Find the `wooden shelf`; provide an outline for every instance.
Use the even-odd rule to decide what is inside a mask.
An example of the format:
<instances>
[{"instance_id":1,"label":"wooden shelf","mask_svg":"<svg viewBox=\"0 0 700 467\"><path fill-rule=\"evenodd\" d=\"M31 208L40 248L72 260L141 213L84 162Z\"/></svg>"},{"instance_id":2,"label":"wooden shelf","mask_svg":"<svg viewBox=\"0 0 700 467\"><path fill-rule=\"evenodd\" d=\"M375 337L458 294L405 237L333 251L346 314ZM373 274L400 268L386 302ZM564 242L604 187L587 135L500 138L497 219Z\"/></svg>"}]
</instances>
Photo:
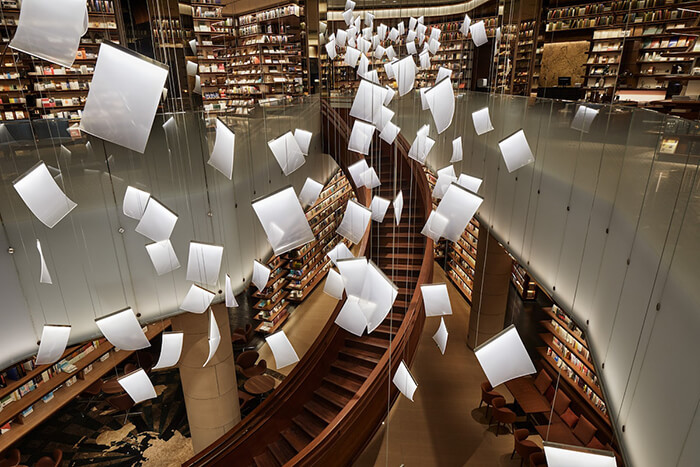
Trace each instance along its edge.
<instances>
[{"instance_id":1,"label":"wooden shelf","mask_svg":"<svg viewBox=\"0 0 700 467\"><path fill-rule=\"evenodd\" d=\"M585 338L578 336L573 333L569 331L569 327L566 322L562 320L553 312L552 307L542 307L543 311L549 316L553 319L561 326L575 339L582 345L588 349Z\"/></svg>"}]
</instances>

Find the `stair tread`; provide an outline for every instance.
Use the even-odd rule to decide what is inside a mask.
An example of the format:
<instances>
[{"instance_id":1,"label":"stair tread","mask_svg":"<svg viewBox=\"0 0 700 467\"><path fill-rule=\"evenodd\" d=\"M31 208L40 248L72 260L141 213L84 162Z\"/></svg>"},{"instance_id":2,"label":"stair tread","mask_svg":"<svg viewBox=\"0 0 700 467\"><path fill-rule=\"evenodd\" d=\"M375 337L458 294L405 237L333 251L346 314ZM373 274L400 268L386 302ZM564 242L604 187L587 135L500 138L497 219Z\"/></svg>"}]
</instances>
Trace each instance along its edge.
<instances>
[{"instance_id":1,"label":"stair tread","mask_svg":"<svg viewBox=\"0 0 700 467\"><path fill-rule=\"evenodd\" d=\"M346 336L346 342L350 342L360 344L362 344L383 349L388 348L389 344L388 340L384 339L367 336L360 337L354 336Z\"/></svg>"},{"instance_id":2,"label":"stair tread","mask_svg":"<svg viewBox=\"0 0 700 467\"><path fill-rule=\"evenodd\" d=\"M349 392L355 392L360 389L361 383L334 373L329 373L324 377L324 381L334 385L339 388L343 389Z\"/></svg>"},{"instance_id":3,"label":"stair tread","mask_svg":"<svg viewBox=\"0 0 700 467\"><path fill-rule=\"evenodd\" d=\"M297 427L309 436L312 440L320 434L324 429L326 424L325 424L313 416L310 412L302 411L302 413L294 417L293 421Z\"/></svg>"},{"instance_id":4,"label":"stair tread","mask_svg":"<svg viewBox=\"0 0 700 467\"><path fill-rule=\"evenodd\" d=\"M324 405L318 401L316 399L312 398L304 404L304 408L314 415L322 420L328 424L333 421L336 416L338 412Z\"/></svg>"},{"instance_id":5,"label":"stair tread","mask_svg":"<svg viewBox=\"0 0 700 467\"><path fill-rule=\"evenodd\" d=\"M371 369L358 364L342 360L336 360L331 366L331 368L337 369L365 379L368 377L371 372Z\"/></svg>"},{"instance_id":6,"label":"stair tread","mask_svg":"<svg viewBox=\"0 0 700 467\"><path fill-rule=\"evenodd\" d=\"M311 437L305 432L295 425L293 425L288 428L282 431L281 434L289 444L292 448L298 452L305 448L309 443L311 441Z\"/></svg>"},{"instance_id":7,"label":"stair tread","mask_svg":"<svg viewBox=\"0 0 700 467\"><path fill-rule=\"evenodd\" d=\"M284 438L281 438L271 444L268 444L267 448L272 455L279 464L283 465L291 459L296 455L296 451L290 446Z\"/></svg>"},{"instance_id":8,"label":"stair tread","mask_svg":"<svg viewBox=\"0 0 700 467\"><path fill-rule=\"evenodd\" d=\"M384 324L382 324L376 328L373 332L378 332L385 333L390 334L388 333L394 334L398 331L398 327L396 326L391 326Z\"/></svg>"},{"instance_id":9,"label":"stair tread","mask_svg":"<svg viewBox=\"0 0 700 467\"><path fill-rule=\"evenodd\" d=\"M339 355L340 354L356 358L374 364L378 363L381 358L379 354L361 349L350 347L344 347L339 351ZM379 330L383 327L381 325L376 329ZM388 325L387 328L388 331Z\"/></svg>"},{"instance_id":10,"label":"stair tread","mask_svg":"<svg viewBox=\"0 0 700 467\"><path fill-rule=\"evenodd\" d=\"M261 454L253 458L254 462L257 467L278 467L281 465L274 457L269 451L266 451Z\"/></svg>"},{"instance_id":11,"label":"stair tread","mask_svg":"<svg viewBox=\"0 0 700 467\"><path fill-rule=\"evenodd\" d=\"M344 396L336 392L325 386L321 386L313 393L322 398L340 409L344 408L347 404L349 402L350 398Z\"/></svg>"}]
</instances>

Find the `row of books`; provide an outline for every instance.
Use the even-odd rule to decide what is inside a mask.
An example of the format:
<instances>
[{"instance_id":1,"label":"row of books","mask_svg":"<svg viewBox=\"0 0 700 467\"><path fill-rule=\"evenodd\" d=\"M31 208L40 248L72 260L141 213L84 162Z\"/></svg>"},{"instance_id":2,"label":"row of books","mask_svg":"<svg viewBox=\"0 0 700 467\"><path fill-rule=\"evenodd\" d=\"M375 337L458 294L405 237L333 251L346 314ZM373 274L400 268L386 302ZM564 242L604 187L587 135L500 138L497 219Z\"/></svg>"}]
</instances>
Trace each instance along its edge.
<instances>
[{"instance_id":1,"label":"row of books","mask_svg":"<svg viewBox=\"0 0 700 467\"><path fill-rule=\"evenodd\" d=\"M35 67L35 74L45 76L59 75L80 74L90 74L94 73L94 66L83 65L75 66L68 68L63 67L55 65L49 65L45 66L37 65Z\"/></svg>"},{"instance_id":2,"label":"row of books","mask_svg":"<svg viewBox=\"0 0 700 467\"><path fill-rule=\"evenodd\" d=\"M20 97L6 97L4 98L0 98L0 103L5 104L26 104L26 98Z\"/></svg>"},{"instance_id":3,"label":"row of books","mask_svg":"<svg viewBox=\"0 0 700 467\"><path fill-rule=\"evenodd\" d=\"M597 378L594 372L590 370L590 368L563 344L560 340L553 336L552 342L554 346L556 346L560 353L563 354L564 358L568 360L570 365L576 368L581 373L590 379L597 384Z\"/></svg>"},{"instance_id":4,"label":"row of books","mask_svg":"<svg viewBox=\"0 0 700 467\"><path fill-rule=\"evenodd\" d=\"M598 3L596 4L590 4L578 7L561 8L557 9L551 9L547 11L547 19L556 19L570 17L590 15L602 13L610 10L610 6L603 3Z\"/></svg>"},{"instance_id":5,"label":"row of books","mask_svg":"<svg viewBox=\"0 0 700 467\"><path fill-rule=\"evenodd\" d=\"M0 114L2 116L2 120L5 121L20 120L27 119L28 115L25 111L21 110L18 110L14 111L5 111L1 113Z\"/></svg>"},{"instance_id":6,"label":"row of books","mask_svg":"<svg viewBox=\"0 0 700 467\"><path fill-rule=\"evenodd\" d=\"M649 39L645 39L642 44L642 49L670 48L678 47L679 48L687 48L695 39L688 36L677 36L679 37L663 38Z\"/></svg>"},{"instance_id":7,"label":"row of books","mask_svg":"<svg viewBox=\"0 0 700 467\"><path fill-rule=\"evenodd\" d=\"M70 80L72 81L42 81L33 83L33 90L39 92L62 91L88 91L91 84L87 81Z\"/></svg>"},{"instance_id":8,"label":"row of books","mask_svg":"<svg viewBox=\"0 0 700 467\"><path fill-rule=\"evenodd\" d=\"M554 318L551 322L552 325L557 334L558 338L564 341L572 347L574 348L590 362L592 361L589 350L584 346L570 334L568 330L561 326Z\"/></svg>"},{"instance_id":9,"label":"row of books","mask_svg":"<svg viewBox=\"0 0 700 467\"><path fill-rule=\"evenodd\" d=\"M258 21L265 21L280 18L287 16L299 16L303 14L303 8L295 4L291 4L287 5L281 6L264 11L246 15L239 17L239 24L242 25L254 23Z\"/></svg>"},{"instance_id":10,"label":"row of books","mask_svg":"<svg viewBox=\"0 0 700 467\"><path fill-rule=\"evenodd\" d=\"M549 347L547 349L547 355L553 359L557 367L563 371L569 379L575 383L587 396L593 404L596 407L603 413L605 414L607 410L604 402L596 393L593 389L589 387L587 383L567 365L568 364Z\"/></svg>"},{"instance_id":11,"label":"row of books","mask_svg":"<svg viewBox=\"0 0 700 467\"><path fill-rule=\"evenodd\" d=\"M602 16L600 17L576 19L565 21L554 21L546 23L546 32L562 30L579 29L599 27L613 24L614 20L614 16Z\"/></svg>"},{"instance_id":12,"label":"row of books","mask_svg":"<svg viewBox=\"0 0 700 467\"><path fill-rule=\"evenodd\" d=\"M87 0L87 8L89 12L100 13L105 13L114 14L114 8L112 0Z\"/></svg>"},{"instance_id":13,"label":"row of books","mask_svg":"<svg viewBox=\"0 0 700 467\"><path fill-rule=\"evenodd\" d=\"M51 98L46 98L36 99L37 107L43 109L52 108L69 107L85 105L84 104L88 96L80 96L74 97L61 99Z\"/></svg>"}]
</instances>

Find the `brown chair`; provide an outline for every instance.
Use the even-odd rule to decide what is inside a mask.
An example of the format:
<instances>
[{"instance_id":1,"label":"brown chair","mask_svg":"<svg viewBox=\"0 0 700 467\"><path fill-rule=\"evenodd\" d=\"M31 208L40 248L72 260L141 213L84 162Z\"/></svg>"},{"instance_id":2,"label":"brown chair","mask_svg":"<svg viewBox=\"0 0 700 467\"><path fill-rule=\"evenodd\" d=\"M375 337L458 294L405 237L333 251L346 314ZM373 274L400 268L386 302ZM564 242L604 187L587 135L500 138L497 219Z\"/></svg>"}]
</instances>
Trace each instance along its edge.
<instances>
[{"instance_id":1,"label":"brown chair","mask_svg":"<svg viewBox=\"0 0 700 467\"><path fill-rule=\"evenodd\" d=\"M59 467L62 463L62 458L63 454L60 449L55 449L53 452L51 457L47 456L42 457L35 463L35 467Z\"/></svg>"},{"instance_id":2,"label":"brown chair","mask_svg":"<svg viewBox=\"0 0 700 467\"><path fill-rule=\"evenodd\" d=\"M0 460L0 467L14 467L19 465L21 458L21 452L17 449L11 449L2 454L5 456Z\"/></svg>"},{"instance_id":3,"label":"brown chair","mask_svg":"<svg viewBox=\"0 0 700 467\"><path fill-rule=\"evenodd\" d=\"M83 399L82 402L86 406L80 410L81 416L84 417L86 412L89 410L92 404L96 398L102 391L103 381L100 379L98 379L85 389L79 396Z\"/></svg>"},{"instance_id":4,"label":"brown chair","mask_svg":"<svg viewBox=\"0 0 700 467\"><path fill-rule=\"evenodd\" d=\"M500 425L503 424L507 429L509 424L512 426L516 419L516 415L513 411L506 407L505 399L502 397L497 397L493 399L493 406L492 419L497 420L496 436L498 436L500 429Z\"/></svg>"},{"instance_id":5,"label":"brown chair","mask_svg":"<svg viewBox=\"0 0 700 467\"><path fill-rule=\"evenodd\" d=\"M252 337L254 332L254 327L250 324L246 324L245 328L238 328L233 331L232 336L232 344L236 347L243 347L249 343Z\"/></svg>"},{"instance_id":6,"label":"brown chair","mask_svg":"<svg viewBox=\"0 0 700 467\"><path fill-rule=\"evenodd\" d=\"M493 389L491 385L488 381L484 381L486 382L481 383L481 400L479 405L479 409L481 407L482 403L486 403L487 407L486 408L486 416L488 416L489 407L493 405L493 400L497 397L502 397L502 395Z\"/></svg>"},{"instance_id":7,"label":"brown chair","mask_svg":"<svg viewBox=\"0 0 700 467\"><path fill-rule=\"evenodd\" d=\"M242 411L256 399L255 396L249 394L239 389L238 392L240 410Z\"/></svg>"},{"instance_id":8,"label":"brown chair","mask_svg":"<svg viewBox=\"0 0 700 467\"><path fill-rule=\"evenodd\" d=\"M529 435L529 430L525 429L518 429L513 431L514 437L514 449L511 455L511 460L516 452L521 456L521 467L523 466L525 460L529 460L532 454L541 450L534 442L526 439Z\"/></svg>"},{"instance_id":9,"label":"brown chair","mask_svg":"<svg viewBox=\"0 0 700 467\"><path fill-rule=\"evenodd\" d=\"M530 467L547 467L546 457L543 451L539 450L539 451L534 453L530 455L529 463Z\"/></svg>"},{"instance_id":10,"label":"brown chair","mask_svg":"<svg viewBox=\"0 0 700 467\"><path fill-rule=\"evenodd\" d=\"M258 351L250 350L241 353L236 360L236 369L244 376L248 378L263 374L267 368L266 360L260 360L257 364L255 364L259 356Z\"/></svg>"},{"instance_id":11,"label":"brown chair","mask_svg":"<svg viewBox=\"0 0 700 467\"><path fill-rule=\"evenodd\" d=\"M138 364L138 367L142 368L146 373L150 373L152 368L155 364L154 357L151 352L141 350L136 352L136 356Z\"/></svg>"},{"instance_id":12,"label":"brown chair","mask_svg":"<svg viewBox=\"0 0 700 467\"><path fill-rule=\"evenodd\" d=\"M138 367L135 363L129 362L130 363L126 363L124 367L123 374L126 375L138 369Z\"/></svg>"},{"instance_id":13,"label":"brown chair","mask_svg":"<svg viewBox=\"0 0 700 467\"><path fill-rule=\"evenodd\" d=\"M112 416L117 417L121 417L121 412L125 412L124 417L124 424L130 415L141 414L141 412L131 412L131 409L135 404L132 398L126 393L113 396L111 396L106 399L107 403L113 407L118 413Z\"/></svg>"}]
</instances>

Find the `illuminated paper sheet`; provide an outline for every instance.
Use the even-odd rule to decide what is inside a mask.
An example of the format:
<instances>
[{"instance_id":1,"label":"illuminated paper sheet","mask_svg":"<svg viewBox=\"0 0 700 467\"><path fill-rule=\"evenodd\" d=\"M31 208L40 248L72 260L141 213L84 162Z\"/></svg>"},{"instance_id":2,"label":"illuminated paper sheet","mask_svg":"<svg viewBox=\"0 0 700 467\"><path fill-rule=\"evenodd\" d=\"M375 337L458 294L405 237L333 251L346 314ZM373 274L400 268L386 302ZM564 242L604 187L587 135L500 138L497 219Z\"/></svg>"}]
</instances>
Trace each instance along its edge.
<instances>
[{"instance_id":1,"label":"illuminated paper sheet","mask_svg":"<svg viewBox=\"0 0 700 467\"><path fill-rule=\"evenodd\" d=\"M217 245L191 241L189 247L189 253L186 278L189 281L208 284L212 285L217 283L219 279L219 274L224 248L222 245Z\"/></svg>"},{"instance_id":2,"label":"illuminated paper sheet","mask_svg":"<svg viewBox=\"0 0 700 467\"><path fill-rule=\"evenodd\" d=\"M400 222L403 206L403 196L402 191L399 191L393 202L395 219L397 226Z\"/></svg>"},{"instance_id":3,"label":"illuminated paper sheet","mask_svg":"<svg viewBox=\"0 0 700 467\"><path fill-rule=\"evenodd\" d=\"M407 52L409 55L413 55L417 53L416 45L415 42L411 41L412 42L407 42L406 45Z\"/></svg>"},{"instance_id":4,"label":"illuminated paper sheet","mask_svg":"<svg viewBox=\"0 0 700 467\"><path fill-rule=\"evenodd\" d=\"M391 87L387 86L384 87L387 89L387 93L386 93L383 105L388 106L393 99L396 93Z\"/></svg>"},{"instance_id":5,"label":"illuminated paper sheet","mask_svg":"<svg viewBox=\"0 0 700 467\"><path fill-rule=\"evenodd\" d=\"M345 60L345 64L352 67L356 66L361 54L359 50L350 46L346 47Z\"/></svg>"},{"instance_id":6,"label":"illuminated paper sheet","mask_svg":"<svg viewBox=\"0 0 700 467\"><path fill-rule=\"evenodd\" d=\"M239 306L233 291L231 278L229 274L226 274L225 279L225 303L226 307L237 307Z\"/></svg>"},{"instance_id":7,"label":"illuminated paper sheet","mask_svg":"<svg viewBox=\"0 0 700 467\"><path fill-rule=\"evenodd\" d=\"M427 284L421 285L421 290L425 311L426 317L452 315L452 309L446 284L442 283L440 284Z\"/></svg>"},{"instance_id":8,"label":"illuminated paper sheet","mask_svg":"<svg viewBox=\"0 0 700 467\"><path fill-rule=\"evenodd\" d=\"M365 159L363 158L349 166L348 167L348 171L353 181L357 188L364 186L364 182L363 175L369 168Z\"/></svg>"},{"instance_id":9,"label":"illuminated paper sheet","mask_svg":"<svg viewBox=\"0 0 700 467\"><path fill-rule=\"evenodd\" d=\"M146 207L150 198L150 193L143 191L131 186L128 186L125 193L123 201L123 214L128 217L137 220L141 219L146 209Z\"/></svg>"},{"instance_id":10,"label":"illuminated paper sheet","mask_svg":"<svg viewBox=\"0 0 700 467\"><path fill-rule=\"evenodd\" d=\"M197 63L187 60L186 65L187 76L193 76L197 75L198 67Z\"/></svg>"},{"instance_id":11,"label":"illuminated paper sheet","mask_svg":"<svg viewBox=\"0 0 700 467\"><path fill-rule=\"evenodd\" d=\"M180 358L184 339L184 332L162 332L162 344L159 358L153 369L160 369L172 367L177 364Z\"/></svg>"},{"instance_id":12,"label":"illuminated paper sheet","mask_svg":"<svg viewBox=\"0 0 700 467\"><path fill-rule=\"evenodd\" d=\"M118 378L117 381L133 400L135 404L137 404L143 401L156 398L157 395L153 385L146 372L141 368Z\"/></svg>"},{"instance_id":13,"label":"illuminated paper sheet","mask_svg":"<svg viewBox=\"0 0 700 467\"><path fill-rule=\"evenodd\" d=\"M469 222L476 212L483 201L482 198L459 185L453 182L447 190L436 210L437 214L449 220L441 235L453 242L457 242Z\"/></svg>"},{"instance_id":14,"label":"illuminated paper sheet","mask_svg":"<svg viewBox=\"0 0 700 467\"><path fill-rule=\"evenodd\" d=\"M336 44L340 47L345 47L348 35L346 31L342 29L338 29L336 32L335 40Z\"/></svg>"},{"instance_id":15,"label":"illuminated paper sheet","mask_svg":"<svg viewBox=\"0 0 700 467\"><path fill-rule=\"evenodd\" d=\"M232 175L234 159L235 135L228 127L217 118L216 121L216 137L208 163L231 181Z\"/></svg>"},{"instance_id":16,"label":"illuminated paper sheet","mask_svg":"<svg viewBox=\"0 0 700 467\"><path fill-rule=\"evenodd\" d=\"M342 13L342 15L344 20L346 24L346 25L350 26L353 22L353 11L351 10L347 10Z\"/></svg>"},{"instance_id":17,"label":"illuminated paper sheet","mask_svg":"<svg viewBox=\"0 0 700 467\"><path fill-rule=\"evenodd\" d=\"M373 221L379 222L383 222L386 212L390 204L390 201L378 196L374 196L371 203L370 207L371 211L371 217Z\"/></svg>"},{"instance_id":18,"label":"illuminated paper sheet","mask_svg":"<svg viewBox=\"0 0 700 467\"><path fill-rule=\"evenodd\" d=\"M360 305L367 319L367 332L371 333L383 322L391 310L394 302L398 294L398 288L372 261L368 261L365 273L363 276L363 285L360 297Z\"/></svg>"},{"instance_id":19,"label":"illuminated paper sheet","mask_svg":"<svg viewBox=\"0 0 700 467\"><path fill-rule=\"evenodd\" d=\"M310 206L314 204L318 198L323 188L323 184L320 183L310 178L307 178L303 186L299 196L299 199L302 204L306 206Z\"/></svg>"},{"instance_id":20,"label":"illuminated paper sheet","mask_svg":"<svg viewBox=\"0 0 700 467\"><path fill-rule=\"evenodd\" d=\"M289 186L253 202L252 206L276 255L280 255L314 240L314 235L293 187Z\"/></svg>"},{"instance_id":21,"label":"illuminated paper sheet","mask_svg":"<svg viewBox=\"0 0 700 467\"><path fill-rule=\"evenodd\" d=\"M481 135L493 130L494 128L492 125L491 121L488 107L485 107L472 113L472 117L475 131L476 131L477 135Z\"/></svg>"},{"instance_id":22,"label":"illuminated paper sheet","mask_svg":"<svg viewBox=\"0 0 700 467\"><path fill-rule=\"evenodd\" d=\"M381 60L384 55L386 51L386 49L380 45L377 45L377 47L375 47L374 54L373 54L375 59L377 59Z\"/></svg>"},{"instance_id":23,"label":"illuminated paper sheet","mask_svg":"<svg viewBox=\"0 0 700 467\"><path fill-rule=\"evenodd\" d=\"M268 145L284 174L288 176L304 164L306 160L298 143L291 131L288 132L279 137L268 142Z\"/></svg>"},{"instance_id":24,"label":"illuminated paper sheet","mask_svg":"<svg viewBox=\"0 0 700 467\"><path fill-rule=\"evenodd\" d=\"M523 376L536 373L535 368L519 335L514 325L510 326L482 344L475 348L474 352L491 385L495 387L510 380Z\"/></svg>"},{"instance_id":25,"label":"illuminated paper sheet","mask_svg":"<svg viewBox=\"0 0 700 467\"><path fill-rule=\"evenodd\" d=\"M71 326L65 325L50 325L46 324L43 328L38 352L36 358L35 365L45 365L57 362L63 354L67 345L71 330Z\"/></svg>"},{"instance_id":26,"label":"illuminated paper sheet","mask_svg":"<svg viewBox=\"0 0 700 467\"><path fill-rule=\"evenodd\" d=\"M447 343L448 337L448 332L446 326L444 322L444 318L441 317L440 321L440 325L438 329L432 338L435 342L443 355L444 355Z\"/></svg>"},{"instance_id":27,"label":"illuminated paper sheet","mask_svg":"<svg viewBox=\"0 0 700 467\"><path fill-rule=\"evenodd\" d=\"M452 141L452 149L453 149L451 158L449 163L453 163L461 161L463 157L463 153L462 140L461 136L456 138Z\"/></svg>"},{"instance_id":28,"label":"illuminated paper sheet","mask_svg":"<svg viewBox=\"0 0 700 467\"><path fill-rule=\"evenodd\" d=\"M95 320L96 324L106 339L116 348L130 351L137 350L149 347L150 343L146 337L131 307L124 309Z\"/></svg>"},{"instance_id":29,"label":"illuminated paper sheet","mask_svg":"<svg viewBox=\"0 0 700 467\"><path fill-rule=\"evenodd\" d=\"M469 32L471 23L471 19L468 14L465 14L463 22L460 28L460 32L465 36L467 36Z\"/></svg>"},{"instance_id":30,"label":"illuminated paper sheet","mask_svg":"<svg viewBox=\"0 0 700 467\"><path fill-rule=\"evenodd\" d=\"M344 290L344 284L341 275L331 268L328 273L324 287L324 293L325 293L339 300L342 299L343 294Z\"/></svg>"},{"instance_id":31,"label":"illuminated paper sheet","mask_svg":"<svg viewBox=\"0 0 700 467\"><path fill-rule=\"evenodd\" d=\"M261 292L265 289L270 278L271 270L266 266L257 261L254 261L254 265L252 279L253 284L257 287L258 291Z\"/></svg>"},{"instance_id":32,"label":"illuminated paper sheet","mask_svg":"<svg viewBox=\"0 0 700 467\"><path fill-rule=\"evenodd\" d=\"M615 455L612 451L600 450L577 446L566 445L544 441L544 452L548 467L614 467L618 466Z\"/></svg>"},{"instance_id":33,"label":"illuminated paper sheet","mask_svg":"<svg viewBox=\"0 0 700 467\"><path fill-rule=\"evenodd\" d=\"M429 125L425 125L419 129L415 138L409 150L408 156L424 165L428 154L436 142L428 136L429 129Z\"/></svg>"},{"instance_id":34,"label":"illuminated paper sheet","mask_svg":"<svg viewBox=\"0 0 700 467\"><path fill-rule=\"evenodd\" d=\"M375 171L374 168L370 168L362 174L363 184L366 188L373 189L381 185L380 180Z\"/></svg>"},{"instance_id":35,"label":"illuminated paper sheet","mask_svg":"<svg viewBox=\"0 0 700 467\"><path fill-rule=\"evenodd\" d=\"M412 401L415 392L417 388L417 384L403 360L401 361L398 368L393 377L392 381L393 383L405 397Z\"/></svg>"},{"instance_id":36,"label":"illuminated paper sheet","mask_svg":"<svg viewBox=\"0 0 700 467\"><path fill-rule=\"evenodd\" d=\"M388 45L390 46L386 48L386 52L385 52L388 59L393 61L396 57L396 53L392 45Z\"/></svg>"},{"instance_id":37,"label":"illuminated paper sheet","mask_svg":"<svg viewBox=\"0 0 700 467\"><path fill-rule=\"evenodd\" d=\"M152 243L145 246L147 252L156 271L159 276L173 271L181 267L170 240L163 240L163 241Z\"/></svg>"},{"instance_id":38,"label":"illuminated paper sheet","mask_svg":"<svg viewBox=\"0 0 700 467\"><path fill-rule=\"evenodd\" d=\"M359 299L354 296L349 296L346 300L336 318L335 323L336 324L343 329L359 337L362 336L367 326L367 320L359 304Z\"/></svg>"},{"instance_id":39,"label":"illuminated paper sheet","mask_svg":"<svg viewBox=\"0 0 700 467\"><path fill-rule=\"evenodd\" d=\"M340 235L346 238L355 244L359 243L365 232L371 218L371 211L353 200L349 200L345 210L343 218L336 231Z\"/></svg>"},{"instance_id":40,"label":"illuminated paper sheet","mask_svg":"<svg viewBox=\"0 0 700 467\"><path fill-rule=\"evenodd\" d=\"M40 283L52 284L52 280L44 258L42 247L39 238L36 241L36 246L39 253L40 259Z\"/></svg>"},{"instance_id":41,"label":"illuminated paper sheet","mask_svg":"<svg viewBox=\"0 0 700 467\"><path fill-rule=\"evenodd\" d=\"M593 121L598 114L600 110L594 108L582 105L579 105L570 126L572 129L580 131L586 133L588 133L593 122Z\"/></svg>"},{"instance_id":42,"label":"illuminated paper sheet","mask_svg":"<svg viewBox=\"0 0 700 467\"><path fill-rule=\"evenodd\" d=\"M353 254L343 242L339 242L336 246L327 253L327 255L333 264L337 266L339 260L350 258L354 258Z\"/></svg>"},{"instance_id":43,"label":"illuminated paper sheet","mask_svg":"<svg viewBox=\"0 0 700 467\"><path fill-rule=\"evenodd\" d=\"M387 92L387 88L364 79L361 80L350 111L350 116L379 125L382 120L382 109L384 100Z\"/></svg>"},{"instance_id":44,"label":"illuminated paper sheet","mask_svg":"<svg viewBox=\"0 0 700 467\"><path fill-rule=\"evenodd\" d=\"M393 144L396 138L400 131L400 128L393 123L389 121L384 127L379 136L384 141L389 144Z\"/></svg>"},{"instance_id":45,"label":"illuminated paper sheet","mask_svg":"<svg viewBox=\"0 0 700 467\"><path fill-rule=\"evenodd\" d=\"M204 368L211 360L214 356L220 344L221 339L221 335L213 311L210 309L209 319L210 317L209 332L208 341L209 347L209 351L207 359L203 365Z\"/></svg>"},{"instance_id":46,"label":"illuminated paper sheet","mask_svg":"<svg viewBox=\"0 0 700 467\"><path fill-rule=\"evenodd\" d=\"M52 228L78 205L65 195L51 175L44 161L38 163L32 168L13 182L14 188L30 210L47 227Z\"/></svg>"},{"instance_id":47,"label":"illuminated paper sheet","mask_svg":"<svg viewBox=\"0 0 700 467\"><path fill-rule=\"evenodd\" d=\"M421 232L421 234L430 238L435 242L438 242L444 231L448 223L448 219L434 211L432 211L428 218Z\"/></svg>"},{"instance_id":48,"label":"illuminated paper sheet","mask_svg":"<svg viewBox=\"0 0 700 467\"><path fill-rule=\"evenodd\" d=\"M523 130L521 129L498 143L507 168L510 173L533 162L535 160L528 143Z\"/></svg>"},{"instance_id":49,"label":"illuminated paper sheet","mask_svg":"<svg viewBox=\"0 0 700 467\"><path fill-rule=\"evenodd\" d=\"M135 229L135 231L149 238L155 242L157 242L169 239L172 232L179 217L152 196L148 202L145 210L140 220Z\"/></svg>"},{"instance_id":50,"label":"illuminated paper sheet","mask_svg":"<svg viewBox=\"0 0 700 467\"><path fill-rule=\"evenodd\" d=\"M439 135L451 125L454 113L455 103L454 92L450 78L446 78L424 92Z\"/></svg>"},{"instance_id":51,"label":"illuminated paper sheet","mask_svg":"<svg viewBox=\"0 0 700 467\"><path fill-rule=\"evenodd\" d=\"M337 55L336 50L336 40L334 39L335 40L331 40L325 44L325 48L328 55L330 59L331 60L335 59L336 55Z\"/></svg>"},{"instance_id":52,"label":"illuminated paper sheet","mask_svg":"<svg viewBox=\"0 0 700 467\"><path fill-rule=\"evenodd\" d=\"M398 61L393 65L393 68L398 86L399 95L403 96L412 90L415 82L416 66L412 56L408 56Z\"/></svg>"},{"instance_id":53,"label":"illuminated paper sheet","mask_svg":"<svg viewBox=\"0 0 700 467\"><path fill-rule=\"evenodd\" d=\"M469 30L471 34L473 43L477 47L486 44L488 40L484 23L483 21L479 21L474 23L469 26Z\"/></svg>"},{"instance_id":54,"label":"illuminated paper sheet","mask_svg":"<svg viewBox=\"0 0 700 467\"><path fill-rule=\"evenodd\" d=\"M299 358L287 337L284 331L280 331L265 338L272 351L275 361L276 367L278 370L295 363L299 361Z\"/></svg>"},{"instance_id":55,"label":"illuminated paper sheet","mask_svg":"<svg viewBox=\"0 0 700 467\"><path fill-rule=\"evenodd\" d=\"M429 51L424 51L419 54L420 67L426 70L430 68L431 64L430 59L430 55ZM425 88L421 88L421 98L422 104L424 99L424 90ZM426 110L427 107L424 104L422 110ZM414 48L415 50L415 45Z\"/></svg>"},{"instance_id":56,"label":"illuminated paper sheet","mask_svg":"<svg viewBox=\"0 0 700 467\"><path fill-rule=\"evenodd\" d=\"M473 177L466 174L461 174L458 179L457 182L459 185L474 193L477 193L482 182L482 180L476 177Z\"/></svg>"},{"instance_id":57,"label":"illuminated paper sheet","mask_svg":"<svg viewBox=\"0 0 700 467\"><path fill-rule=\"evenodd\" d=\"M370 146L375 129L376 129L374 125L359 120L355 120L348 144L348 149L368 156Z\"/></svg>"},{"instance_id":58,"label":"illuminated paper sheet","mask_svg":"<svg viewBox=\"0 0 700 467\"><path fill-rule=\"evenodd\" d=\"M200 314L204 313L209 307L215 297L214 293L194 284L190 288L183 301L180 306L180 309L188 312Z\"/></svg>"}]
</instances>

